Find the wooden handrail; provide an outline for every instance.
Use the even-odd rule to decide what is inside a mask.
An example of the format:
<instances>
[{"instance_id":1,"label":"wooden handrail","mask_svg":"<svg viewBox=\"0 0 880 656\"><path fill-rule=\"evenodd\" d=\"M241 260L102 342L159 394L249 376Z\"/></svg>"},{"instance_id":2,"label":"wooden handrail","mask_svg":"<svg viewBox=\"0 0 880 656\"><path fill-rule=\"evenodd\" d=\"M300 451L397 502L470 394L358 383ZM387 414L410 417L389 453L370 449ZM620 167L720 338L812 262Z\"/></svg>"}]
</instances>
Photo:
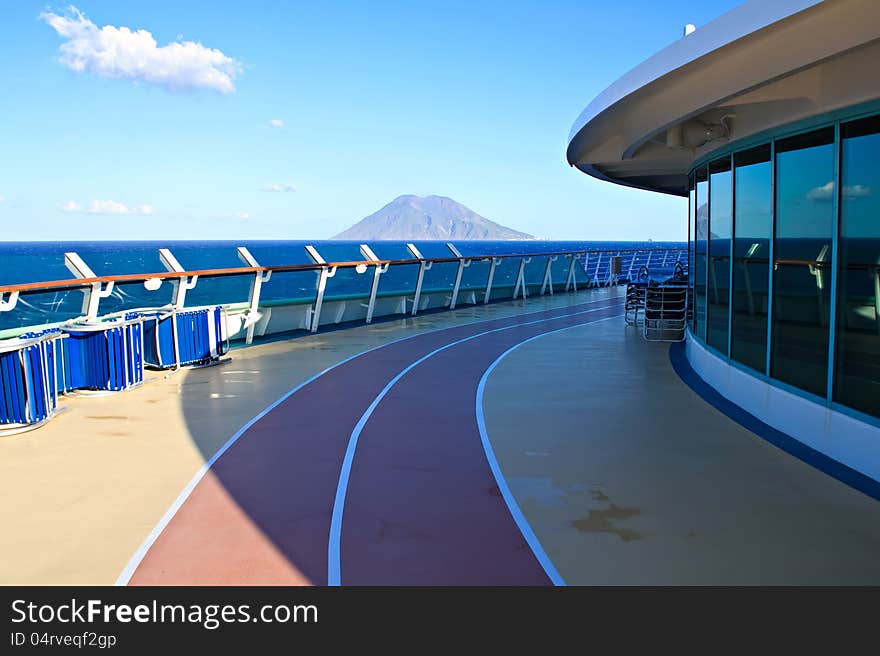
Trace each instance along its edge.
<instances>
[{"instance_id":1,"label":"wooden handrail","mask_svg":"<svg viewBox=\"0 0 880 656\"><path fill-rule=\"evenodd\" d=\"M568 255L577 256L592 254L619 254L638 253L652 249L608 249L563 251L539 253L492 254L474 256L413 259L344 261L336 262L250 267L216 268L176 272L170 271L100 276L85 278L35 282L7 285L0 285L0 293L17 292L31 293L45 291L80 288L99 283L111 283L142 282L150 279L169 280L193 277L206 278L222 277L271 272L276 273L314 271L319 271L324 268L354 268L359 266L408 265L426 263L444 263L457 262L461 259L473 261L496 259L508 259L529 257L538 258ZM684 246L679 249L671 248L662 250L684 250Z\"/></svg>"}]
</instances>

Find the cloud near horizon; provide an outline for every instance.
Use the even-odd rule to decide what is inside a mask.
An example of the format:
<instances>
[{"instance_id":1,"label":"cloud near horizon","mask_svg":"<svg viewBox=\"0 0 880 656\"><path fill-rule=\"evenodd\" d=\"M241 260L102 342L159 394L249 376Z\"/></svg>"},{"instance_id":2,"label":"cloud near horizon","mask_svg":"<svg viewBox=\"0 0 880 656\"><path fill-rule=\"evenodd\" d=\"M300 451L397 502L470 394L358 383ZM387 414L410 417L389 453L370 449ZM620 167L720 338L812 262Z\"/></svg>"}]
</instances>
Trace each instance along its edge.
<instances>
[{"instance_id":1,"label":"cloud near horizon","mask_svg":"<svg viewBox=\"0 0 880 656\"><path fill-rule=\"evenodd\" d=\"M296 187L291 184L279 184L271 184L264 187L261 190L265 192L296 192Z\"/></svg>"},{"instance_id":2,"label":"cloud near horizon","mask_svg":"<svg viewBox=\"0 0 880 656\"><path fill-rule=\"evenodd\" d=\"M64 15L47 12L40 14L40 18L66 40L59 48L61 52L59 62L76 73L89 72L103 78L121 79L164 87L170 91L188 91L198 89L207 89L226 94L232 93L235 89L233 80L242 72L242 64L217 49L212 49L192 41L176 41L160 47L151 33L142 29L134 30L109 25L99 28L72 4Z\"/></svg>"},{"instance_id":3,"label":"cloud near horizon","mask_svg":"<svg viewBox=\"0 0 880 656\"><path fill-rule=\"evenodd\" d=\"M59 203L57 205L58 210L64 212L83 212L91 214L112 215L153 215L154 209L151 205L145 204L132 207L131 208L115 200L100 200L96 199L91 201L87 208L77 202L72 200Z\"/></svg>"},{"instance_id":4,"label":"cloud near horizon","mask_svg":"<svg viewBox=\"0 0 880 656\"><path fill-rule=\"evenodd\" d=\"M830 181L824 185L813 188L807 194L807 199L815 201L827 201L832 199L835 188L834 181ZM862 198L872 196L873 190L870 186L855 184L857 185L847 185L843 187L843 198Z\"/></svg>"}]
</instances>

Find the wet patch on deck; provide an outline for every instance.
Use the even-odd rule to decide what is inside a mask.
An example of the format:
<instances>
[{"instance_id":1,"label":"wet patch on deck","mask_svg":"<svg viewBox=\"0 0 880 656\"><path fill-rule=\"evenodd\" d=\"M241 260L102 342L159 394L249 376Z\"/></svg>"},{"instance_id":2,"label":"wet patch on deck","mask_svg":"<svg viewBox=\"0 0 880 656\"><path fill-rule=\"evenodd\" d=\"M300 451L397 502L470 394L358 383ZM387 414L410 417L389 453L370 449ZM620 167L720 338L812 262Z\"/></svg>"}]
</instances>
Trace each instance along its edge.
<instances>
[{"instance_id":1,"label":"wet patch on deck","mask_svg":"<svg viewBox=\"0 0 880 656\"><path fill-rule=\"evenodd\" d=\"M616 505L601 489L595 488L590 490L592 500L608 504L608 508L590 510L585 517L572 521L570 525L579 531L587 533L607 533L614 534L624 542L628 542L642 539L644 535L630 528L618 526L615 522L629 519L641 515L641 509L634 507L625 507Z\"/></svg>"}]
</instances>

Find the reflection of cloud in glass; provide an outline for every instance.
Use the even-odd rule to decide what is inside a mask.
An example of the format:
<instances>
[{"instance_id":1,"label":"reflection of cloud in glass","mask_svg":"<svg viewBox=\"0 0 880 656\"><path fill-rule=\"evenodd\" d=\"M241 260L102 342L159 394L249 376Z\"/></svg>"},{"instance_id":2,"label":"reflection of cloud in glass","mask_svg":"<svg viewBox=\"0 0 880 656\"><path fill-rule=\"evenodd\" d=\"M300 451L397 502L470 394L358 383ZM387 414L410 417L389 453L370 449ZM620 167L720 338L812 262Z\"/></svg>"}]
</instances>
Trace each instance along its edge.
<instances>
[{"instance_id":1,"label":"reflection of cloud in glass","mask_svg":"<svg viewBox=\"0 0 880 656\"><path fill-rule=\"evenodd\" d=\"M807 194L807 199L814 201L824 201L831 200L834 192L834 182L830 181L824 185L811 189ZM843 187L843 196L846 198L860 198L872 196L873 192L871 186L862 185L848 185Z\"/></svg>"},{"instance_id":2,"label":"reflection of cloud in glass","mask_svg":"<svg viewBox=\"0 0 880 656\"><path fill-rule=\"evenodd\" d=\"M867 197L872 195L873 191L871 187L862 185L843 186L843 193L844 197L850 197L854 198Z\"/></svg>"},{"instance_id":3,"label":"reflection of cloud in glass","mask_svg":"<svg viewBox=\"0 0 880 656\"><path fill-rule=\"evenodd\" d=\"M810 200L830 200L832 197L834 189L834 182L830 181L824 185L811 189L807 194L807 198Z\"/></svg>"}]
</instances>

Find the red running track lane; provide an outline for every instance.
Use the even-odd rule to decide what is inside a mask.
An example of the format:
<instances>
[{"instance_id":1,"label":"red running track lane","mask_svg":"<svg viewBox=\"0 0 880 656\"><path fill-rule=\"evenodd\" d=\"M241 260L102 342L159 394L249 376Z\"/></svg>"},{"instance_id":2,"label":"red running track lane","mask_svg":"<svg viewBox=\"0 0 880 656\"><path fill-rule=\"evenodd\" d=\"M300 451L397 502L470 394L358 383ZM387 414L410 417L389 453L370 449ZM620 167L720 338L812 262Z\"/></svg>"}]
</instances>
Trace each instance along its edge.
<instances>
[{"instance_id":1,"label":"red running track lane","mask_svg":"<svg viewBox=\"0 0 880 656\"><path fill-rule=\"evenodd\" d=\"M256 422L235 441L196 485L141 559L129 565L134 571L128 583L140 585L326 584L329 525L341 466L353 427L389 380L417 359L449 343L486 331L547 318L548 323L534 324L528 334L517 328L495 334L524 337L570 321L577 324L602 313L617 314L622 306L620 299L604 299L572 306L461 325L417 335L362 354L335 367L299 389ZM477 434L473 431L473 391L481 375L470 365L465 369L448 367L437 371L429 388L419 385L423 395L441 395L443 399L423 398L421 413L430 404L442 409L448 433L431 432L432 440L460 432L471 440L455 458L451 449L441 449L436 463L424 466L442 473L442 468L453 466L452 477L462 468L492 477ZM367 477L374 474L376 490L391 494L398 469L378 466L370 438L363 439L355 459L356 490L371 487ZM482 507L493 516L484 518L515 541L517 549L527 548L504 504L496 489L483 478L480 484L483 494L496 502ZM344 532L352 528L352 539L363 534L371 502L367 496L346 516ZM466 495L445 499L447 511L440 518L463 547L467 534L451 524L459 499L470 499L471 488ZM409 411L394 425L394 435L407 437L420 432ZM454 408L446 408L448 387L471 389L470 399ZM406 506L413 480L402 476L398 507ZM554 318L594 308L600 311L567 319ZM413 514L426 499L419 496L411 498ZM399 393L410 385L406 377L391 392ZM351 571L355 582L363 578L359 566ZM486 364L503 351L493 347ZM355 543L345 537L348 558ZM435 512L437 501L424 507L424 512ZM496 342L474 339L485 347ZM357 460L363 453L366 459L362 466ZM457 346L447 350L463 355ZM348 565L343 560L343 572L347 577ZM375 545L364 545L373 554ZM431 362L431 358L410 373ZM462 580L456 574L448 580Z\"/></svg>"},{"instance_id":2,"label":"red running track lane","mask_svg":"<svg viewBox=\"0 0 880 656\"><path fill-rule=\"evenodd\" d=\"M474 410L478 384L486 369L508 349L536 335L620 315L620 305L602 311L555 319L484 335L441 351L411 370L392 388L375 409L360 434L349 481L341 532L341 582L345 585L547 585L551 582L520 532L503 499L484 452Z\"/></svg>"}]
</instances>

